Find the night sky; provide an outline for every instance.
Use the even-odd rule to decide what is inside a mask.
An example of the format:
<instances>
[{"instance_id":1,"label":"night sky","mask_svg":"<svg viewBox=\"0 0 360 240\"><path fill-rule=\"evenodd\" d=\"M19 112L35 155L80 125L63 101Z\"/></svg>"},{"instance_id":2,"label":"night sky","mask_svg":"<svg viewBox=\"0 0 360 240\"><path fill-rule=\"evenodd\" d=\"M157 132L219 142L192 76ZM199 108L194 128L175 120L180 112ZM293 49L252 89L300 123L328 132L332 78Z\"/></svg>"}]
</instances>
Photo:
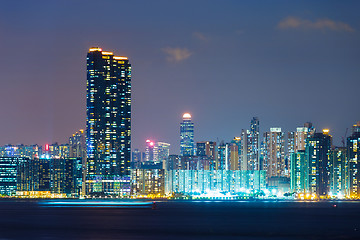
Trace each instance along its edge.
<instances>
[{"instance_id":1,"label":"night sky","mask_svg":"<svg viewBox=\"0 0 360 240\"><path fill-rule=\"evenodd\" d=\"M195 125L195 141L210 140L230 140L248 127L253 116L259 116L261 132L268 131L270 127L281 127L286 131L293 130L310 120L317 129L330 128L335 144L339 144L346 128L360 120L359 102L360 76L360 1L183 1L62 1L0 1L0 107L1 111L0 144L25 144L66 143L70 135L81 128L85 128L86 116L86 55L89 47L98 46L115 54L129 57L132 65L132 147L143 150L146 139L169 142L171 146L171 153L179 154L179 123L184 112L191 112Z\"/></svg>"}]
</instances>

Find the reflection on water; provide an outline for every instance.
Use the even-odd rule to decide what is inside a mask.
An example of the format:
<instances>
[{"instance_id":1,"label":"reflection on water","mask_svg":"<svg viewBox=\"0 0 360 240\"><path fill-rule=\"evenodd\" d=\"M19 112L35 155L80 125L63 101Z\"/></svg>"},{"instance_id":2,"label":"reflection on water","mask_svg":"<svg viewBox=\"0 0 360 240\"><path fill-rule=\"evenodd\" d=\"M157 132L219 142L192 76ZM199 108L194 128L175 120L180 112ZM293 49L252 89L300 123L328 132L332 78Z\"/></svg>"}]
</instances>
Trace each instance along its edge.
<instances>
[{"instance_id":1,"label":"reflection on water","mask_svg":"<svg viewBox=\"0 0 360 240\"><path fill-rule=\"evenodd\" d=\"M1 200L0 205L0 239L169 239L173 240L184 239L273 239L360 239L360 202L273 202L237 201L223 202L219 201L167 202L157 202L155 211L150 207L152 202L132 201L100 201L96 200L82 201L9 201Z\"/></svg>"},{"instance_id":2,"label":"reflection on water","mask_svg":"<svg viewBox=\"0 0 360 240\"><path fill-rule=\"evenodd\" d=\"M119 200L64 200L60 201L56 200L47 200L43 201L38 201L39 206L46 207L114 207L135 208L141 208L154 207L154 202L148 201L139 201L133 200L129 201Z\"/></svg>"}]
</instances>

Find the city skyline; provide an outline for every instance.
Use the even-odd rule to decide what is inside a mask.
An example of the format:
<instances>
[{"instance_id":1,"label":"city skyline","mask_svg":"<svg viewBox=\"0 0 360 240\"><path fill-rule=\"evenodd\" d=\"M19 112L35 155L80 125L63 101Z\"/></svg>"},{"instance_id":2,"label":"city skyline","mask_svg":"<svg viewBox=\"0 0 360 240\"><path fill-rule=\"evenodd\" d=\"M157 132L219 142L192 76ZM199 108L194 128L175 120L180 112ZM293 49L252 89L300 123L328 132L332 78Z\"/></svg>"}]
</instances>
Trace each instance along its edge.
<instances>
[{"instance_id":1,"label":"city skyline","mask_svg":"<svg viewBox=\"0 0 360 240\"><path fill-rule=\"evenodd\" d=\"M177 153L180 143L178 128L183 113L188 112L192 115L195 126L194 140L199 141L229 140L241 134L241 129L247 129L249 120L255 116L259 117L261 133L269 131L270 127L281 127L284 132L294 131L305 122L312 122L316 129L329 128L335 144L339 146L345 131L360 119L357 109L357 91L359 84L359 17L356 10L359 3L341 4L331 1L321 2L315 7L306 2L283 2L256 4L247 2L239 3L230 1L226 4L199 1L193 4L193 11L186 8L186 4L168 4L160 1L154 4L153 12L146 11L147 3L106 3L99 7L99 21L91 18L88 13L96 10L93 1L72 3L62 2L46 3L42 0L30 4L25 2L17 7L16 14L24 17L16 20L10 10L14 8L15 4L5 1L0 12L0 40L3 57L1 67L3 83L1 107L5 113L2 120L0 144L26 144L65 143L74 132L85 128L86 94L84 90L86 82L84 58L89 47L96 46L130 57L134 67L133 76L133 100L132 149L143 149L146 138L171 143L170 153ZM116 8L119 4L130 10L123 13L126 24L113 23L116 18ZM207 13L199 11L203 5L207 5ZM147 17L153 19L153 24L144 22ZM26 62L19 71L19 60ZM32 61L34 54L42 60ZM185 13L189 18L178 21ZM245 12L256 12L261 18ZM177 37L169 36L176 29ZM216 13L217 21L211 17ZM78 34L74 29L82 29ZM273 12L266 11L268 6Z\"/></svg>"}]
</instances>

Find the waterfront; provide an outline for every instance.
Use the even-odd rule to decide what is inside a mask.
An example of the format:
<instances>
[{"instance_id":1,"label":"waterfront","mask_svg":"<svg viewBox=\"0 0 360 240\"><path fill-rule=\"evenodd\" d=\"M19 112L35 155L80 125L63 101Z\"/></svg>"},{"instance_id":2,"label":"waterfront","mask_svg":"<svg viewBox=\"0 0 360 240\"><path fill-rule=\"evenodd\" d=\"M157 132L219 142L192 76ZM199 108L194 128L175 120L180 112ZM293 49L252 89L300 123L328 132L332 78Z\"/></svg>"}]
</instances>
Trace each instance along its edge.
<instances>
[{"instance_id":1,"label":"waterfront","mask_svg":"<svg viewBox=\"0 0 360 240\"><path fill-rule=\"evenodd\" d=\"M0 239L252 239L360 239L360 202L291 202L259 201L171 201L157 202L155 211L149 204L131 208L122 204L118 205L104 204L100 207L90 206L67 206L63 204L38 204L45 201L21 201L1 200L0 205Z\"/></svg>"}]
</instances>

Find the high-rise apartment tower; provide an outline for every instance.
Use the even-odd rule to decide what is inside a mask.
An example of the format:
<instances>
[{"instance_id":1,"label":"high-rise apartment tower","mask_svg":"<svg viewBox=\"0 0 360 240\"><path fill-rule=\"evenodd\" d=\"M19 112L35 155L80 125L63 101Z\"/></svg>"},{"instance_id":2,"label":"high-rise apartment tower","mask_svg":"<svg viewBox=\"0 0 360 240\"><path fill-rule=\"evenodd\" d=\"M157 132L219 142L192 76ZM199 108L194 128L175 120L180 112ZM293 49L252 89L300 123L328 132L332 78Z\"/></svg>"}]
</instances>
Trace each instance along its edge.
<instances>
[{"instance_id":1,"label":"high-rise apartment tower","mask_svg":"<svg viewBox=\"0 0 360 240\"><path fill-rule=\"evenodd\" d=\"M126 176L130 175L131 135L131 65L127 57L116 56L111 52L104 52L101 48L95 47L89 49L87 56L87 137L86 141L87 145L87 176Z\"/></svg>"}]
</instances>

